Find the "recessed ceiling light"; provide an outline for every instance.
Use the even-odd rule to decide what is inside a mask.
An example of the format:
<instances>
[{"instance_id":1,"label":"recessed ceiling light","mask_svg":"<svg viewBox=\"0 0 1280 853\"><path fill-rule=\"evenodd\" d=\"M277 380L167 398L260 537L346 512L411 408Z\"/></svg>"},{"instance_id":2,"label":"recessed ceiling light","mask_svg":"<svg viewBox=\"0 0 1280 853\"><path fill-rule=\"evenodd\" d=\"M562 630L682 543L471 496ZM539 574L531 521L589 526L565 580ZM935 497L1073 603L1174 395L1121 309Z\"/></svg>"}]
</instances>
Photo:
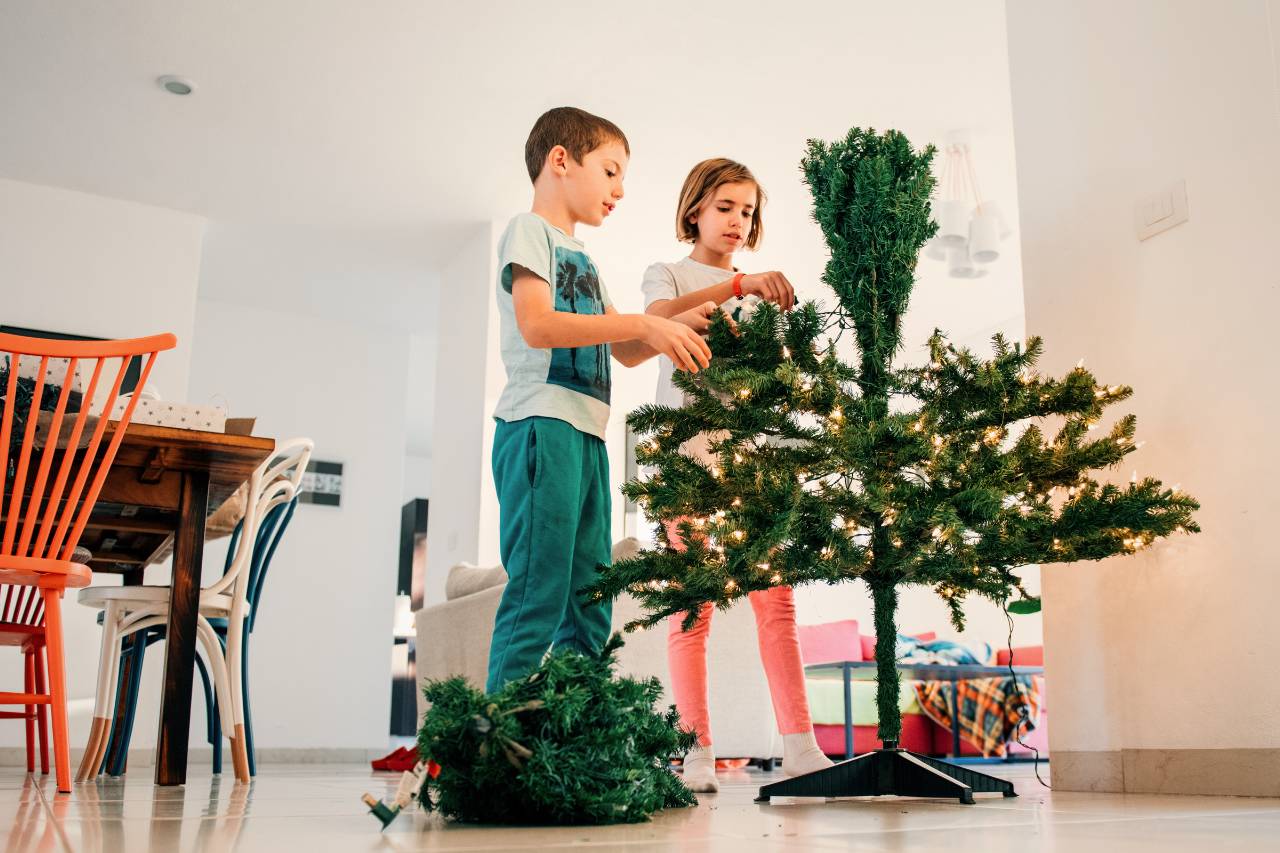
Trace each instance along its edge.
<instances>
[{"instance_id":1,"label":"recessed ceiling light","mask_svg":"<svg viewBox=\"0 0 1280 853\"><path fill-rule=\"evenodd\" d=\"M196 84L190 79L176 75L163 75L156 80L162 88L173 94L183 96L193 93Z\"/></svg>"}]
</instances>

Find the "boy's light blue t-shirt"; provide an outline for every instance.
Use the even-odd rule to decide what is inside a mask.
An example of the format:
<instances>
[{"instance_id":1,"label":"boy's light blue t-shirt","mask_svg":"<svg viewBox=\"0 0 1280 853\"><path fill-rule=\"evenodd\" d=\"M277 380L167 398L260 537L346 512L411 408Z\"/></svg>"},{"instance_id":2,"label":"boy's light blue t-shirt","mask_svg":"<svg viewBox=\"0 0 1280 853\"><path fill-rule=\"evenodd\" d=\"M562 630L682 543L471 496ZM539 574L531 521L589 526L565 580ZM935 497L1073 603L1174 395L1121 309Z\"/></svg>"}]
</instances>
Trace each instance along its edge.
<instances>
[{"instance_id":1,"label":"boy's light blue t-shirt","mask_svg":"<svg viewBox=\"0 0 1280 853\"><path fill-rule=\"evenodd\" d=\"M512 296L513 264L519 264L550 284L555 310L585 315L602 315L612 303L596 268L581 241L559 230L534 213L521 213L512 219L498 243L499 270L497 296L501 327L501 351L508 379L493 416L507 423L534 416L562 419L583 433L605 439L611 390L611 352L608 344L570 348L539 349L528 346L517 325Z\"/></svg>"}]
</instances>

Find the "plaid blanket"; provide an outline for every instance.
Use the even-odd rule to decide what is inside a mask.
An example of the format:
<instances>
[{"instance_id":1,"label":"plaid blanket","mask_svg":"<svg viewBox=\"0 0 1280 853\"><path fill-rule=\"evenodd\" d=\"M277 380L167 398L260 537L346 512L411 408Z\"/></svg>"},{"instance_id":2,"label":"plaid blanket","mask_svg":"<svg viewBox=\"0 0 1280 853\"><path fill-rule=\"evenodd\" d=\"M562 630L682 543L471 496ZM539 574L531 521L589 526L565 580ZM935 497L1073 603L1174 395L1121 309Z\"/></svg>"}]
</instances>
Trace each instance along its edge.
<instances>
[{"instance_id":1,"label":"plaid blanket","mask_svg":"<svg viewBox=\"0 0 1280 853\"><path fill-rule=\"evenodd\" d=\"M961 737L979 749L984 757L1004 757L1007 744L1034 728L1041 707L1041 685L1037 678L1023 675L1016 678L1009 676L959 681L957 685ZM994 650L988 643L980 643L974 646L943 640L923 641L899 634L896 652L899 662L951 665L994 665ZM921 681L914 683L918 702L926 715L946 729L951 730L950 681ZM1022 723L1021 708L1027 708L1027 721Z\"/></svg>"},{"instance_id":2,"label":"plaid blanket","mask_svg":"<svg viewBox=\"0 0 1280 853\"><path fill-rule=\"evenodd\" d=\"M1021 675L1012 677L960 680L956 685L959 710L960 737L977 747L984 757L1005 757L1007 744L1033 729L1040 713L1041 691L1039 677ZM918 701L926 716L950 731L951 725L950 681L923 681L914 683ZM1021 709L1026 706L1026 721L1022 722Z\"/></svg>"}]
</instances>

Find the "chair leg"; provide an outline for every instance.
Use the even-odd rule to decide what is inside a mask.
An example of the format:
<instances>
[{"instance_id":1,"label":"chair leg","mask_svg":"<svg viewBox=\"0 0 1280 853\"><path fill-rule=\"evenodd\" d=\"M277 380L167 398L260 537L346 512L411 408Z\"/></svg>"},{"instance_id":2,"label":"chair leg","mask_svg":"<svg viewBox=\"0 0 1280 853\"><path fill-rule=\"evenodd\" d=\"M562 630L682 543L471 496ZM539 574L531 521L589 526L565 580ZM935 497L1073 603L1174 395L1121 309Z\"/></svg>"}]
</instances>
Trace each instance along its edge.
<instances>
[{"instance_id":1,"label":"chair leg","mask_svg":"<svg viewBox=\"0 0 1280 853\"><path fill-rule=\"evenodd\" d=\"M231 739L233 763L238 781L249 781L251 778L245 740L244 724L237 724L235 728L236 736Z\"/></svg>"},{"instance_id":2,"label":"chair leg","mask_svg":"<svg viewBox=\"0 0 1280 853\"><path fill-rule=\"evenodd\" d=\"M211 739L213 752L213 773L222 774L222 741L221 708L215 695L213 702L213 718Z\"/></svg>"},{"instance_id":3,"label":"chair leg","mask_svg":"<svg viewBox=\"0 0 1280 853\"><path fill-rule=\"evenodd\" d=\"M231 694L232 686L229 681L228 672L222 653L222 646L212 627L202 615L197 622L198 636L204 646L212 674L220 708L223 728L234 735L231 739L233 762L237 781L249 781L247 758L243 750L242 732L235 720L231 702Z\"/></svg>"},{"instance_id":4,"label":"chair leg","mask_svg":"<svg viewBox=\"0 0 1280 853\"><path fill-rule=\"evenodd\" d=\"M27 772L32 775L35 770L35 730L36 708L35 704L24 705L25 715L25 725ZM34 649L33 645L24 649L24 692L28 694L35 694Z\"/></svg>"},{"instance_id":5,"label":"chair leg","mask_svg":"<svg viewBox=\"0 0 1280 853\"><path fill-rule=\"evenodd\" d=\"M106 735L102 761L94 774L119 775L112 772L118 758L129 697L128 689L132 681L133 650L137 635L121 638L119 659L116 664L116 682L114 698L115 709Z\"/></svg>"},{"instance_id":6,"label":"chair leg","mask_svg":"<svg viewBox=\"0 0 1280 853\"><path fill-rule=\"evenodd\" d=\"M103 638L100 656L94 717L84 755L76 776L76 782L85 781L97 775L104 753L111 722L114 702L113 688L116 682L116 673L119 657L119 608L116 602L108 602L103 619Z\"/></svg>"},{"instance_id":7,"label":"chair leg","mask_svg":"<svg viewBox=\"0 0 1280 853\"><path fill-rule=\"evenodd\" d=\"M216 699L207 668L202 657L198 654L195 659L198 672L201 678L205 703L207 739L211 747L212 753L212 773L216 775L221 773L221 730Z\"/></svg>"},{"instance_id":8,"label":"chair leg","mask_svg":"<svg viewBox=\"0 0 1280 853\"><path fill-rule=\"evenodd\" d=\"M63 629L61 609L62 589L42 589L41 593L44 600L48 654L48 674L51 702L50 714L52 719L57 787L59 792L70 793L72 789L66 711L65 662L63 650Z\"/></svg>"},{"instance_id":9,"label":"chair leg","mask_svg":"<svg viewBox=\"0 0 1280 853\"><path fill-rule=\"evenodd\" d=\"M226 664L230 683L231 708L234 719L234 736L232 740L232 753L238 779L249 779L251 775L244 722L243 671L243 653L246 617L239 608L233 607L228 617L228 625L225 643Z\"/></svg>"},{"instance_id":10,"label":"chair leg","mask_svg":"<svg viewBox=\"0 0 1280 853\"><path fill-rule=\"evenodd\" d=\"M40 704L37 708L37 719L39 742L41 774L48 775L49 769L48 743L49 739L48 726L48 705ZM42 694L47 692L45 672L45 663L46 657L43 643L36 643L33 649L35 669L35 682L36 692Z\"/></svg>"},{"instance_id":11,"label":"chair leg","mask_svg":"<svg viewBox=\"0 0 1280 853\"><path fill-rule=\"evenodd\" d=\"M143 629L134 635L133 643L128 653L129 657L128 678L122 686L122 691L125 698L123 705L123 714L118 713L115 726L118 730L118 736L113 739L114 750L109 757L108 775L121 776L126 772L128 755L132 731L135 721L145 653L147 645L152 641L152 632L148 629Z\"/></svg>"},{"instance_id":12,"label":"chair leg","mask_svg":"<svg viewBox=\"0 0 1280 853\"><path fill-rule=\"evenodd\" d=\"M250 775L256 777L256 764L248 680L248 641L249 635L247 630L242 641L241 672L241 685L243 712L245 732L245 743Z\"/></svg>"}]
</instances>

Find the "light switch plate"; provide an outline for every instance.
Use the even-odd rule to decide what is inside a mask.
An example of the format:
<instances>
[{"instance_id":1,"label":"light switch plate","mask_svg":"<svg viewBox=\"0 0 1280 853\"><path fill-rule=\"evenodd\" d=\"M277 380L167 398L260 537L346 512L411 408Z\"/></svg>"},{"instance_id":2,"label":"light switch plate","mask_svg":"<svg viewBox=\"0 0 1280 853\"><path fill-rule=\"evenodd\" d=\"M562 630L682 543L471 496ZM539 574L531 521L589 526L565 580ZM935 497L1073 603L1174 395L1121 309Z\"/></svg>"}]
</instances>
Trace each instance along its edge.
<instances>
[{"instance_id":1,"label":"light switch plate","mask_svg":"<svg viewBox=\"0 0 1280 853\"><path fill-rule=\"evenodd\" d=\"M1185 180L1179 180L1169 185L1160 191L1139 200L1134 208L1134 223L1138 239L1142 241L1189 220Z\"/></svg>"}]
</instances>

